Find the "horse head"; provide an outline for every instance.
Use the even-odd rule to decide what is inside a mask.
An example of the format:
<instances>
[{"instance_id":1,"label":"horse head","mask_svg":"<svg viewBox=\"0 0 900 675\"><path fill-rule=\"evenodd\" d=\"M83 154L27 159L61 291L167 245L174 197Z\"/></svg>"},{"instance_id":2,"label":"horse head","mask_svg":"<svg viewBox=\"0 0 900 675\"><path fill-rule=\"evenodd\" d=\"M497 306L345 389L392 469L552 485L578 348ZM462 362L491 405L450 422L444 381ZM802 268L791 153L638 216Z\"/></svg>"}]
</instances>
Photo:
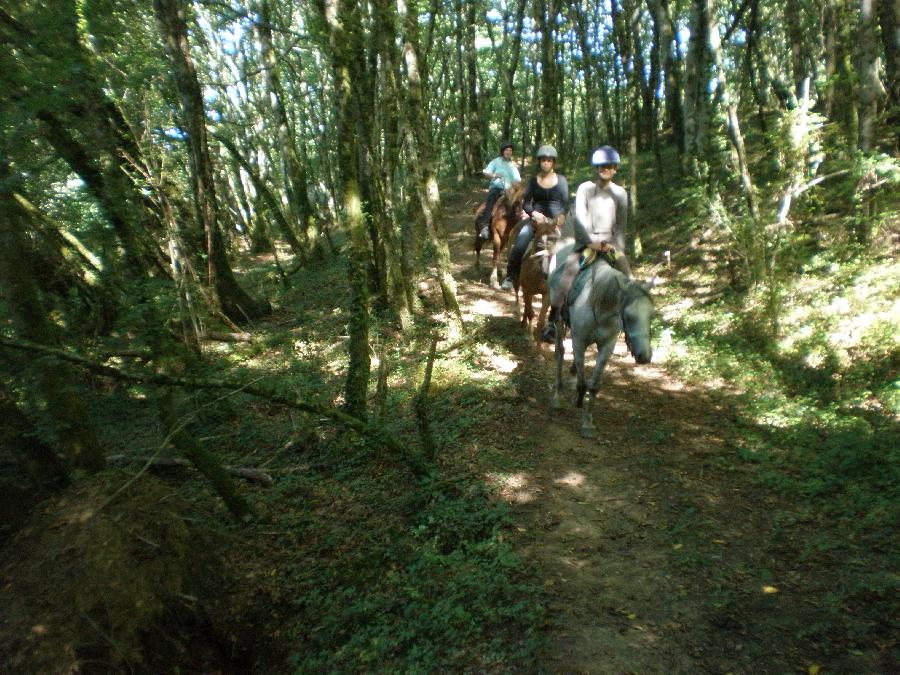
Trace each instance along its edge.
<instances>
[{"instance_id":1,"label":"horse head","mask_svg":"<svg viewBox=\"0 0 900 675\"><path fill-rule=\"evenodd\" d=\"M523 183L518 182L505 190L502 198L505 209L507 219L514 223L518 221L522 214L522 208L524 200L524 194L525 188Z\"/></svg>"},{"instance_id":2,"label":"horse head","mask_svg":"<svg viewBox=\"0 0 900 675\"><path fill-rule=\"evenodd\" d=\"M642 283L632 280L622 280L620 284L624 293L621 314L622 323L627 347L637 363L642 364L650 363L652 356L651 331L651 321L656 312L649 293L651 285Z\"/></svg>"}]
</instances>

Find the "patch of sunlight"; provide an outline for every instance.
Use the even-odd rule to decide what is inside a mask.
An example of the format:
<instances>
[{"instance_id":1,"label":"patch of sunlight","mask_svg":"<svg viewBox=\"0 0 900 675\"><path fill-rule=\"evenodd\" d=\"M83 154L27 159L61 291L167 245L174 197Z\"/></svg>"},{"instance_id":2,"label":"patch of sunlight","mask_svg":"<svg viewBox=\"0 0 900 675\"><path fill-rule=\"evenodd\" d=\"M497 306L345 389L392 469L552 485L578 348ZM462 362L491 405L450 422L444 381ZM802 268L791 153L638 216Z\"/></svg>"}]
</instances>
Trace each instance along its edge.
<instances>
[{"instance_id":1,"label":"patch of sunlight","mask_svg":"<svg viewBox=\"0 0 900 675\"><path fill-rule=\"evenodd\" d=\"M505 309L504 305L496 301L485 298L479 298L469 306L469 311L474 315L493 316L497 316L505 314Z\"/></svg>"},{"instance_id":2,"label":"patch of sunlight","mask_svg":"<svg viewBox=\"0 0 900 675\"><path fill-rule=\"evenodd\" d=\"M565 485L569 487L582 487L586 482L586 478L582 473L571 471L561 478L554 479L554 483L561 485Z\"/></svg>"},{"instance_id":3,"label":"patch of sunlight","mask_svg":"<svg viewBox=\"0 0 900 675\"><path fill-rule=\"evenodd\" d=\"M560 558L564 564L572 568L580 570L587 566L588 561L581 559L564 556Z\"/></svg>"},{"instance_id":4,"label":"patch of sunlight","mask_svg":"<svg viewBox=\"0 0 900 675\"><path fill-rule=\"evenodd\" d=\"M501 373L508 374L514 371L518 365L517 362L501 354L496 354L491 357L491 366L497 371Z\"/></svg>"},{"instance_id":5,"label":"patch of sunlight","mask_svg":"<svg viewBox=\"0 0 900 675\"><path fill-rule=\"evenodd\" d=\"M539 487L532 484L527 474L523 472L512 474L490 472L485 475L486 482L497 489L501 498L510 503L527 503L532 502L540 491Z\"/></svg>"}]
</instances>

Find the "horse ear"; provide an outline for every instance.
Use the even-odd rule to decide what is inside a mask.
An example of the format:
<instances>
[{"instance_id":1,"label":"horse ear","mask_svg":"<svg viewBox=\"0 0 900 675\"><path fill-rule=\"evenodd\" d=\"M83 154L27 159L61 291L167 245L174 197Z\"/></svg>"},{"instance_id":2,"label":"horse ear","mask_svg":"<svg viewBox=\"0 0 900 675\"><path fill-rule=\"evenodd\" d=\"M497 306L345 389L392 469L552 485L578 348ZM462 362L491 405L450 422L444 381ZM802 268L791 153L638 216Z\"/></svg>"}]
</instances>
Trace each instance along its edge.
<instances>
[{"instance_id":1,"label":"horse ear","mask_svg":"<svg viewBox=\"0 0 900 675\"><path fill-rule=\"evenodd\" d=\"M658 285L659 281L658 275L654 275L654 276L646 280L645 282L641 283L642 288L648 292L650 292L654 287Z\"/></svg>"}]
</instances>

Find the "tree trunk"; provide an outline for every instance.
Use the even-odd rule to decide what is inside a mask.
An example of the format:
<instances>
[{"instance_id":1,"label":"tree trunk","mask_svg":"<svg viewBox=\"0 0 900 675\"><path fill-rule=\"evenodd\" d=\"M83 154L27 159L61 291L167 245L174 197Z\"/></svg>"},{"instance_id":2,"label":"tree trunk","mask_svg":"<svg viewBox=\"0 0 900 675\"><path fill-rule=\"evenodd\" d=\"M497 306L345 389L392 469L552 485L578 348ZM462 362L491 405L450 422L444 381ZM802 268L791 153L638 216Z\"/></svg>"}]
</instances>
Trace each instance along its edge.
<instances>
[{"instance_id":1,"label":"tree trunk","mask_svg":"<svg viewBox=\"0 0 900 675\"><path fill-rule=\"evenodd\" d=\"M29 229L29 218L7 189L0 191L0 280L6 291L4 295L16 332L28 341L48 345L57 343L60 336L57 329L47 318L32 272L31 259L22 236ZM93 419L84 403L83 393L77 387L74 375L66 365L52 360L39 359L32 364L40 393L46 401L49 411L58 427L57 433L66 462L71 468L97 472L105 466L105 456ZM3 166L0 170L0 184L7 182L7 172Z\"/></svg>"},{"instance_id":2,"label":"tree trunk","mask_svg":"<svg viewBox=\"0 0 900 675\"><path fill-rule=\"evenodd\" d=\"M691 31L686 65L685 82L685 154L686 168L689 174L705 174L708 163L708 143L710 116L709 86L710 66L708 50L709 38L708 31L711 0L692 0L691 9Z\"/></svg>"},{"instance_id":3,"label":"tree trunk","mask_svg":"<svg viewBox=\"0 0 900 675\"><path fill-rule=\"evenodd\" d=\"M465 3L465 40L464 59L466 70L466 85L465 94L468 100L467 108L466 151L466 173L471 175L483 168L483 141L481 132L482 124L478 93L478 73L477 62L476 25L479 19L477 12L478 3L470 0Z\"/></svg>"},{"instance_id":4,"label":"tree trunk","mask_svg":"<svg viewBox=\"0 0 900 675\"><path fill-rule=\"evenodd\" d=\"M506 61L506 67L503 71L503 76L506 88L502 129L502 135L504 139L512 139L512 123L514 108L517 102L515 83L515 77L518 67L520 58L522 33L526 4L526 0L518 0L516 6L515 28L511 37L511 45L509 55Z\"/></svg>"},{"instance_id":5,"label":"tree trunk","mask_svg":"<svg viewBox=\"0 0 900 675\"><path fill-rule=\"evenodd\" d=\"M418 46L417 15L415 2L409 10L404 0L398 0L398 11L403 33L403 55L408 86L407 91L406 114L407 134L410 140L411 162L415 170L416 189L426 226L426 231L436 254L437 271L445 308L452 321L461 326L462 316L456 296L456 285L451 272L451 260L448 246L437 177L432 161L430 130L424 119L421 84L418 69Z\"/></svg>"},{"instance_id":6,"label":"tree trunk","mask_svg":"<svg viewBox=\"0 0 900 675\"><path fill-rule=\"evenodd\" d=\"M861 0L857 44L857 70L860 82L859 113L859 149L865 152L873 150L875 145L876 123L878 112L878 104L884 89L879 77L880 63L877 35L877 8L878 0ZM885 3L891 0L880 0Z\"/></svg>"},{"instance_id":7,"label":"tree trunk","mask_svg":"<svg viewBox=\"0 0 900 675\"><path fill-rule=\"evenodd\" d=\"M312 214L307 189L307 177L304 159L296 141L296 132L289 118L284 103L284 96L273 46L272 33L273 14L270 0L261 0L260 11L260 21L257 27L260 37L260 47L264 68L265 79L277 131L277 136L283 164L290 207L294 221L299 231L299 238L294 236L294 227L285 228L291 232L291 237L287 240L294 254L304 263L318 243L318 235Z\"/></svg>"},{"instance_id":8,"label":"tree trunk","mask_svg":"<svg viewBox=\"0 0 900 675\"><path fill-rule=\"evenodd\" d=\"M592 45L588 35L588 18L584 0L577 5L573 5L572 12L572 17L581 56L582 72L584 83L584 102L585 132L587 147L591 149L597 147L598 132L594 77L594 60L591 49Z\"/></svg>"},{"instance_id":9,"label":"tree trunk","mask_svg":"<svg viewBox=\"0 0 900 675\"><path fill-rule=\"evenodd\" d=\"M718 96L726 111L727 126L729 139L735 151L741 184L748 206L749 211L754 221L760 217L753 183L749 169L743 136L741 131L737 109L737 104L728 86L727 73L722 58L720 46L720 37L713 0L706 0L708 9L706 15L708 23L707 34L710 58L716 68L717 90Z\"/></svg>"},{"instance_id":10,"label":"tree trunk","mask_svg":"<svg viewBox=\"0 0 900 675\"><path fill-rule=\"evenodd\" d=\"M541 83L540 108L542 127L540 142L557 145L562 139L558 132L557 122L559 115L559 77L556 53L556 32L554 27L557 13L555 0L536 0L535 7L535 16L537 27L541 34L540 45Z\"/></svg>"},{"instance_id":11,"label":"tree trunk","mask_svg":"<svg viewBox=\"0 0 900 675\"><path fill-rule=\"evenodd\" d=\"M171 63L173 80L182 102L182 115L187 133L194 201L198 219L202 225L206 240L206 251L208 256L207 279L223 312L233 321L240 323L257 319L271 310L268 304L254 299L239 286L228 262L219 223L212 166L208 145L205 112L202 94L190 52L183 0L154 0L153 6L165 49Z\"/></svg>"},{"instance_id":12,"label":"tree trunk","mask_svg":"<svg viewBox=\"0 0 900 675\"><path fill-rule=\"evenodd\" d=\"M366 263L369 256L366 226L360 194L355 140L356 124L353 105L356 84L351 60L359 57L351 41L360 39L362 31L358 16L359 8L356 0L325 0L323 5L325 23L328 33L338 120L338 149L342 206L350 236L350 253L348 257L348 271L351 296L349 309L350 359L345 389L345 410L351 415L363 420L367 417L367 389L371 364L369 352L368 327L369 320Z\"/></svg>"},{"instance_id":13,"label":"tree trunk","mask_svg":"<svg viewBox=\"0 0 900 675\"><path fill-rule=\"evenodd\" d=\"M900 127L900 0L881 0L878 7L878 11L882 42L885 56L885 70L888 99L888 125L896 130ZM895 133L895 150L896 150L897 137Z\"/></svg>"}]
</instances>

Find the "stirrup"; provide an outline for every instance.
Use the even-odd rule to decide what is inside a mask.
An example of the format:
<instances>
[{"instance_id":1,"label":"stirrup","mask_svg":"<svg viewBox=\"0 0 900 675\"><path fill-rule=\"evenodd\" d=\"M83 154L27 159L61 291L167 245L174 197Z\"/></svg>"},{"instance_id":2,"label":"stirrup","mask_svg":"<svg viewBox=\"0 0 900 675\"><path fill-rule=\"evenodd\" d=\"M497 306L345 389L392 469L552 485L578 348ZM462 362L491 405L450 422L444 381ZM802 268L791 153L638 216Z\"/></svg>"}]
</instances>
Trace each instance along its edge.
<instances>
[{"instance_id":1,"label":"stirrup","mask_svg":"<svg viewBox=\"0 0 900 675\"><path fill-rule=\"evenodd\" d=\"M507 277L501 285L501 289L507 291L511 291L514 287L515 283L511 277Z\"/></svg>"}]
</instances>

